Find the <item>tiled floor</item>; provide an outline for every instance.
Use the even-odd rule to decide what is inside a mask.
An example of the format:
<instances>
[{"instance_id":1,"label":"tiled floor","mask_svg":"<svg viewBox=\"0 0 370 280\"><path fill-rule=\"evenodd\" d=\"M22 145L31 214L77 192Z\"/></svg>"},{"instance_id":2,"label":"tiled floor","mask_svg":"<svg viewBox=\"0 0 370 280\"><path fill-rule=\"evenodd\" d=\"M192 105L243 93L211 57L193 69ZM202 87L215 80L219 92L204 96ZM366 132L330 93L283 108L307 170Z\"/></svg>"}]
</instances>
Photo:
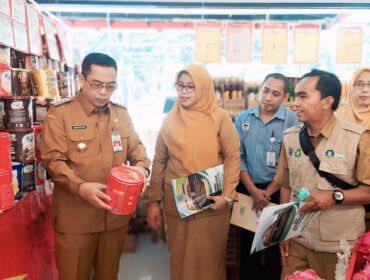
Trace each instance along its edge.
<instances>
[{"instance_id":1,"label":"tiled floor","mask_svg":"<svg viewBox=\"0 0 370 280\"><path fill-rule=\"evenodd\" d=\"M159 242L161 243L153 243L151 240L151 236L147 234L142 234L138 236L136 253L131 253L123 254L120 261L119 280L169 280L169 270L167 254L167 243Z\"/></svg>"}]
</instances>

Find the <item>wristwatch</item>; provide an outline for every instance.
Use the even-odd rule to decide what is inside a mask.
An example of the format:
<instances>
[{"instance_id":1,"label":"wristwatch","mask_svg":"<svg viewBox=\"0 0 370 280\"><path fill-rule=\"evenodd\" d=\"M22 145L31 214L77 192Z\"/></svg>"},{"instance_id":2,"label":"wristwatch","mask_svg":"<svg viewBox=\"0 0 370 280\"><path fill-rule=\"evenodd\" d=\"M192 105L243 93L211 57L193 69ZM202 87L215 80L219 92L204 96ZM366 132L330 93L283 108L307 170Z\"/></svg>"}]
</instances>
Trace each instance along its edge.
<instances>
[{"instance_id":1,"label":"wristwatch","mask_svg":"<svg viewBox=\"0 0 370 280\"><path fill-rule=\"evenodd\" d=\"M227 196L222 196L227 202L230 207L233 206L234 201L235 200Z\"/></svg>"},{"instance_id":2,"label":"wristwatch","mask_svg":"<svg viewBox=\"0 0 370 280\"><path fill-rule=\"evenodd\" d=\"M342 191L338 190L335 190L332 194L336 204L338 204L342 203L344 199L344 195Z\"/></svg>"}]
</instances>

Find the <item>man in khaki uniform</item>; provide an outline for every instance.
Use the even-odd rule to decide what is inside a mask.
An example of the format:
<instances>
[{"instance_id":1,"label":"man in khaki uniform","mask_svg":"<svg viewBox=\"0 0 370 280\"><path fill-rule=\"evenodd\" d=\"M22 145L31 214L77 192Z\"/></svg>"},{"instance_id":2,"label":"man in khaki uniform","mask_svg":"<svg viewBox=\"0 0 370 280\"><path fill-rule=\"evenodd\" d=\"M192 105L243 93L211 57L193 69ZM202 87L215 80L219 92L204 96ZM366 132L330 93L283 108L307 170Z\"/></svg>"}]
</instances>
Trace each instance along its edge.
<instances>
[{"instance_id":1,"label":"man in khaki uniform","mask_svg":"<svg viewBox=\"0 0 370 280\"><path fill-rule=\"evenodd\" d=\"M281 243L280 246L283 269L281 279L297 270L314 269L320 277L329 280L334 280L337 260L336 252L340 251L339 240L344 239L353 244L361 233L365 231L364 210L362 205L370 202L370 131L363 127L336 119L332 113L338 106L341 90L340 80L333 74L318 70L313 70L309 73L305 74L295 88L295 109L299 121L305 123L308 128L308 134L316 155L320 161L319 170L328 172L355 188L345 190L334 186L324 178L320 176L310 160L304 153L300 144L299 137L301 127L297 126L287 130L285 134L277 173L274 180L282 185L281 194L281 203L289 202L291 194L295 194L300 187L307 187L311 195L305 200L306 204L300 211L304 213L320 211L318 215L306 231L299 237Z\"/></svg>"},{"instance_id":2,"label":"man in khaki uniform","mask_svg":"<svg viewBox=\"0 0 370 280\"><path fill-rule=\"evenodd\" d=\"M56 260L60 279L72 280L77 279L90 279L91 274L94 269L94 279L117 279L119 264L126 228L131 216L116 215L109 212L110 207L105 203L111 199L104 193L109 173L112 168L128 162L137 170L147 175L150 163L140 139L134 130L132 122L125 107L113 103L108 101L116 87L116 79L117 69L116 62L109 56L99 53L91 53L84 58L82 65L82 73L79 78L82 87L73 100L62 102L51 107L47 115L43 129L43 138L41 148L43 162L55 185L53 196L53 221L55 232ZM121 140L121 145L113 147L112 142L116 140Z\"/></svg>"}]
</instances>

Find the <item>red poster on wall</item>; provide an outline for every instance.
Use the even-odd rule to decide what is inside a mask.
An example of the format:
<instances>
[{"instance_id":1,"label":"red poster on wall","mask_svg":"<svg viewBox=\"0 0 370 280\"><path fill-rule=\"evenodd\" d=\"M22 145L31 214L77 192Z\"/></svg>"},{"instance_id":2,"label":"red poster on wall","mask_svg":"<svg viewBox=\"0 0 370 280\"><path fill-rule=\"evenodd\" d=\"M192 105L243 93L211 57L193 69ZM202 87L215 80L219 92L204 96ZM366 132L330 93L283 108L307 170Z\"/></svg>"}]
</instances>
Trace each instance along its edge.
<instances>
[{"instance_id":1,"label":"red poster on wall","mask_svg":"<svg viewBox=\"0 0 370 280\"><path fill-rule=\"evenodd\" d=\"M286 63L287 59L287 51L288 29L288 25L286 24L266 23L262 25L262 63Z\"/></svg>"},{"instance_id":2,"label":"red poster on wall","mask_svg":"<svg viewBox=\"0 0 370 280\"><path fill-rule=\"evenodd\" d=\"M196 61L203 62L220 62L221 58L221 23L201 23L196 25L196 42L195 51Z\"/></svg>"},{"instance_id":3,"label":"red poster on wall","mask_svg":"<svg viewBox=\"0 0 370 280\"><path fill-rule=\"evenodd\" d=\"M45 33L49 57L54 60L60 61L60 57L56 39L53 25L52 21L47 14L42 14L42 19Z\"/></svg>"},{"instance_id":4,"label":"red poster on wall","mask_svg":"<svg viewBox=\"0 0 370 280\"><path fill-rule=\"evenodd\" d=\"M41 56L42 54L42 43L40 29L40 19L39 12L34 8L29 5L27 5L27 13L28 29L29 47L30 53L36 55Z\"/></svg>"},{"instance_id":5,"label":"red poster on wall","mask_svg":"<svg viewBox=\"0 0 370 280\"><path fill-rule=\"evenodd\" d=\"M227 26L227 43L226 54L227 62L239 62L243 63L252 61L253 24L251 23L243 23L239 24L233 23L229 23Z\"/></svg>"},{"instance_id":6,"label":"red poster on wall","mask_svg":"<svg viewBox=\"0 0 370 280\"><path fill-rule=\"evenodd\" d=\"M294 38L293 59L294 63L300 63L315 64L318 62L319 46L319 40L320 24L302 24L300 25L294 25Z\"/></svg>"}]
</instances>

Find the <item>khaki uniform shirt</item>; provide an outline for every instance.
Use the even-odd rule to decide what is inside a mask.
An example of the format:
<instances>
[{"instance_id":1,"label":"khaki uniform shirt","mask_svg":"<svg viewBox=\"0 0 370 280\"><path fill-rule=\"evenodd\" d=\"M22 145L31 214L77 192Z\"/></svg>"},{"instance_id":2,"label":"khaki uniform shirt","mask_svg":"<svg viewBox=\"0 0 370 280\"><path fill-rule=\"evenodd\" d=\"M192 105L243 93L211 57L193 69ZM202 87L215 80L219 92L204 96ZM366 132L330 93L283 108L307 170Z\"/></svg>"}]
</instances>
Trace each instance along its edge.
<instances>
[{"instance_id":1,"label":"khaki uniform shirt","mask_svg":"<svg viewBox=\"0 0 370 280\"><path fill-rule=\"evenodd\" d=\"M126 225L131 217L112 214L89 203L78 195L79 185L84 182L94 182L106 184L109 173L112 168L128 162L133 166L141 166L147 168L151 165L146 153L145 149L134 129L126 108L109 102L104 109L97 109L86 100L80 91L73 100L50 108L45 120L43 128L43 136L41 148L42 158L45 167L55 184L53 196L53 215L55 228L58 232L67 233L89 233L113 230ZM111 137L113 132L119 133L124 151L113 152ZM81 151L77 146L82 143L85 150Z\"/></svg>"},{"instance_id":2,"label":"khaki uniform shirt","mask_svg":"<svg viewBox=\"0 0 370 280\"><path fill-rule=\"evenodd\" d=\"M147 191L149 197L149 201L162 201L163 197L163 204L164 212L171 215L177 216L179 215L177 210L171 183L171 180L184 176L189 175L185 170L179 159L171 156L171 147L166 146L160 130L156 145L150 184ZM239 181L240 167L240 141L232 122L227 113L223 110L219 110L217 114L215 122L218 129L218 164L224 164L224 182L222 195L224 195L237 200L236 187ZM193 216L194 217L202 217L222 214L227 210L221 211L216 211L208 209Z\"/></svg>"},{"instance_id":3,"label":"khaki uniform shirt","mask_svg":"<svg viewBox=\"0 0 370 280\"><path fill-rule=\"evenodd\" d=\"M308 131L315 148L315 152L321 163L319 169L331 173L352 185L360 184L362 188L369 190L368 183L370 179L368 168L369 164L369 132L363 127L336 119L332 117L327 123L319 135L315 137ZM304 233L294 240L315 251L330 252L337 252L340 248L339 240L344 239L353 244L360 234L365 230L364 219L364 208L360 205L342 205L338 204L320 212ZM307 187L310 193L320 191L331 191L338 189L333 186L324 178L319 175L309 159L303 152L299 142L299 135L300 127L294 127L285 131L284 142L284 147L275 180L279 183L295 192L301 187Z\"/></svg>"},{"instance_id":4,"label":"khaki uniform shirt","mask_svg":"<svg viewBox=\"0 0 370 280\"><path fill-rule=\"evenodd\" d=\"M356 178L360 184L359 188L360 187L366 191L370 192L370 131L367 131L361 134L358 145L357 149L356 162L356 170L355 174ZM274 180L283 186L288 187L290 186L289 181L289 170L287 161L286 150L284 143L283 142L281 150L280 158L277 171ZM323 138L329 138L334 127L337 119L333 116L324 127L321 131L320 134L315 137L308 128L308 132L309 136L314 148L318 147L317 146Z\"/></svg>"}]
</instances>

